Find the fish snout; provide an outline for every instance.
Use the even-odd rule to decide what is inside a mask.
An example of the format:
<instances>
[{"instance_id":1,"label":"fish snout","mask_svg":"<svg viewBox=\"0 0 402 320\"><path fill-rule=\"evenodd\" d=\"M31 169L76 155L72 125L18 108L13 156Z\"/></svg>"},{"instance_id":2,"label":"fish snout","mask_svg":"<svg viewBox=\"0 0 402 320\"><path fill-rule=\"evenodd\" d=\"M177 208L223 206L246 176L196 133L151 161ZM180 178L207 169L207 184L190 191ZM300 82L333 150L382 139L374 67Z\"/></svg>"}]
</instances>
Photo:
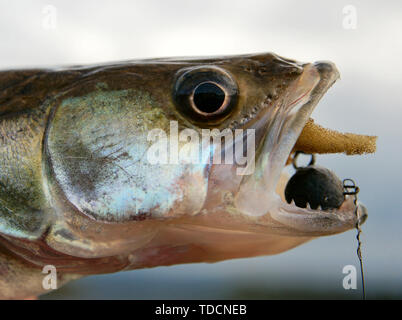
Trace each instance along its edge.
<instances>
[{"instance_id":1,"label":"fish snout","mask_svg":"<svg viewBox=\"0 0 402 320\"><path fill-rule=\"evenodd\" d=\"M335 80L340 78L340 74L335 64L329 61L317 61L313 64L316 69L320 75L321 79L325 79L335 81Z\"/></svg>"}]
</instances>

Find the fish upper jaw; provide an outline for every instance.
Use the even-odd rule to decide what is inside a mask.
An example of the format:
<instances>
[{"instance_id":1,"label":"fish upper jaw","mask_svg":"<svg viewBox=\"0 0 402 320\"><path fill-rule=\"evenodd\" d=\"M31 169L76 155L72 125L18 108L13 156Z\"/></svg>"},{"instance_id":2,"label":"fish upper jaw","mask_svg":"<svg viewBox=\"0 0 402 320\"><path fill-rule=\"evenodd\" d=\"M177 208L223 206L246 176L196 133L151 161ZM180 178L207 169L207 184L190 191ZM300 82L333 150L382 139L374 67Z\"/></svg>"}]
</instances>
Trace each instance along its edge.
<instances>
[{"instance_id":1,"label":"fish upper jaw","mask_svg":"<svg viewBox=\"0 0 402 320\"><path fill-rule=\"evenodd\" d=\"M256 168L254 174L244 178L235 199L235 208L245 215L258 218L269 215L275 222L279 222L284 227L274 228L280 233L312 236L327 235L345 231L356 226L357 220L356 211L362 222L367 215L367 211L363 205L357 203L357 209L351 197L345 197L345 201L340 208L333 212L296 207L293 203L289 204L282 200L275 191L283 169L296 142L315 107L320 99L339 77L339 73L334 63L321 61L313 64L303 64L304 71L293 83L281 101L267 110L265 127L266 133L260 152L256 161Z\"/></svg>"}]
</instances>

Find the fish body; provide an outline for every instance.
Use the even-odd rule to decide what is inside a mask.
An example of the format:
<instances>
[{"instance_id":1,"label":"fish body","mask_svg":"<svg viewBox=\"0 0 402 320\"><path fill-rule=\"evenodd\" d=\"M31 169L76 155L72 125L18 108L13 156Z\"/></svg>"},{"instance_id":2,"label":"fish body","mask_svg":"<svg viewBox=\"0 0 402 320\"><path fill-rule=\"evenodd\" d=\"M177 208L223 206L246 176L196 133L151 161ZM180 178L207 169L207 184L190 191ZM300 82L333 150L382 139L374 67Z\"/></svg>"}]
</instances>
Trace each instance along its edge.
<instances>
[{"instance_id":1,"label":"fish body","mask_svg":"<svg viewBox=\"0 0 402 320\"><path fill-rule=\"evenodd\" d=\"M357 220L356 212L366 216L365 208L346 197L341 207L332 212L298 207L285 201L283 195L286 178L281 172L297 145L297 149L320 152L320 141L309 144L299 139L317 102L340 75L331 62L302 63L270 53L227 57L151 59L96 66L59 69L11 70L0 72L0 298L21 298L44 293L42 268L48 264L56 267L59 284L87 275L182 263L219 261L227 259L275 254L288 250L316 237L343 232L355 227ZM339 145L334 152L348 152ZM217 133L219 139L207 136L211 132ZM362 153L356 147L352 153Z\"/></svg>"}]
</instances>

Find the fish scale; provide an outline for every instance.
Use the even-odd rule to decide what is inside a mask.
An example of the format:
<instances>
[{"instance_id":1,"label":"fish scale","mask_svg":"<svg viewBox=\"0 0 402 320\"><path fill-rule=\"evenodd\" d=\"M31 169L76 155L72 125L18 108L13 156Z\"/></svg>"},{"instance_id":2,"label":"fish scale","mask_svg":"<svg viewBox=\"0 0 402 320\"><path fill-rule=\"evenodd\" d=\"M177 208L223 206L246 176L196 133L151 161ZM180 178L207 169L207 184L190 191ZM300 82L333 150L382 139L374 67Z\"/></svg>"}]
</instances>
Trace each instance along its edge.
<instances>
[{"instance_id":1,"label":"fish scale","mask_svg":"<svg viewBox=\"0 0 402 320\"><path fill-rule=\"evenodd\" d=\"M193 262L215 262L228 259L277 254L291 249L317 237L340 233L355 228L357 219L368 216L361 202L346 200L332 212L311 208L301 208L282 200L287 179L283 169L297 149L306 152L359 154L375 151L375 137L337 133L314 124L310 117L319 100L340 76L332 62L302 63L270 53L199 58L170 58L137 60L102 65L52 69L8 70L0 72L0 298L24 298L44 293L42 268L49 264L56 267L59 285L86 275ZM245 163L238 162L234 151L229 163L215 162L225 151L240 149ZM173 155L197 149L203 151L193 163L184 158L174 159ZM217 133L205 146L196 144L206 129L215 129ZM149 155L152 150L166 159L173 163L151 162ZM228 145L224 133L235 138ZM190 133L184 141L178 138ZM197 90L204 82L209 84Z\"/></svg>"}]
</instances>

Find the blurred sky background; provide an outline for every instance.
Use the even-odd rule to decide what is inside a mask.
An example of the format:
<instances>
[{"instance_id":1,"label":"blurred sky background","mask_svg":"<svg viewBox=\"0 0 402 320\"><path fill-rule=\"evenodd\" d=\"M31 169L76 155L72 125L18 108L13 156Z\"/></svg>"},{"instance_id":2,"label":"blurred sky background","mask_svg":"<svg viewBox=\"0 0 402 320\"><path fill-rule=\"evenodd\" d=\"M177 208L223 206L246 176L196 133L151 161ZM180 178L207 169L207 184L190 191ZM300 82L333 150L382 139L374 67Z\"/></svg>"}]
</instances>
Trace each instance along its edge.
<instances>
[{"instance_id":1,"label":"blurred sky background","mask_svg":"<svg viewBox=\"0 0 402 320\"><path fill-rule=\"evenodd\" d=\"M341 80L332 87L314 111L313 118L322 125L344 131L379 135L378 150L375 155L350 157L342 155L318 156L318 164L334 170L340 178L353 177L361 189L359 199L369 208L369 217L363 228L362 237L367 296L371 298L402 298L402 199L401 188L402 142L402 110L401 106L402 74L402 1L258 1L250 0L154 1L107 1L103 0L59 1L0 0L0 68L51 66L84 64L141 58L169 56L236 54L272 51L280 55L302 61L330 60L336 63L341 73ZM92 276L74 282L57 291L44 295L44 299L81 298L159 299L236 298L336 298L359 299L361 286L358 279L358 290L344 290L342 286L342 267L351 264L357 266L355 230L353 230L343 234L314 240L281 255L228 261L215 264L193 264L133 271L109 275ZM346 20L350 12L351 4L356 11L356 28Z\"/></svg>"}]
</instances>

